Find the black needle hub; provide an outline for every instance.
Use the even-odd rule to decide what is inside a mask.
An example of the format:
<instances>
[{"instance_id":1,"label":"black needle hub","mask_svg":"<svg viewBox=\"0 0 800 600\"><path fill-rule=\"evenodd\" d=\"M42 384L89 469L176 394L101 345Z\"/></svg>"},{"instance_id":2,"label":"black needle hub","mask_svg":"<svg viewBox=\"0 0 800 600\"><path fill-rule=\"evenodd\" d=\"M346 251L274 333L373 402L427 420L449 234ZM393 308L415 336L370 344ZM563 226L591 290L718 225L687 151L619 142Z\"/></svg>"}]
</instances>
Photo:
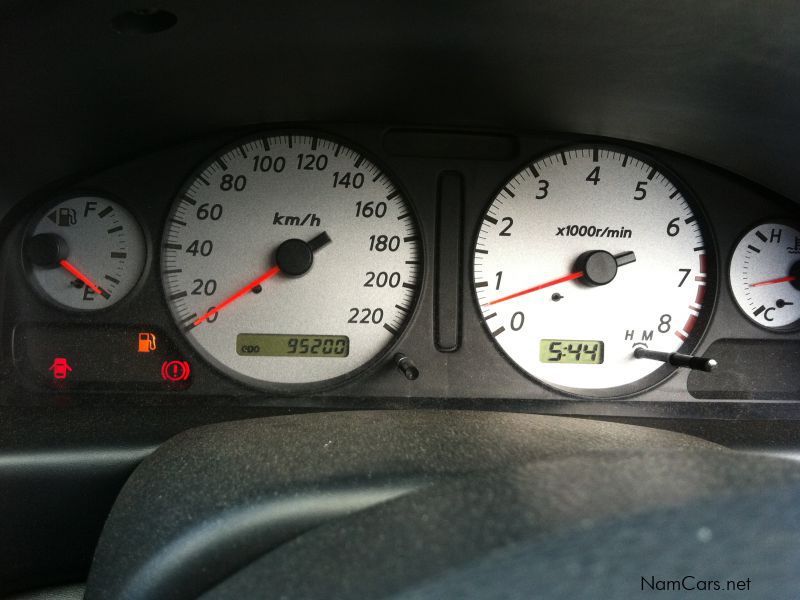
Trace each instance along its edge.
<instances>
[{"instance_id":1,"label":"black needle hub","mask_svg":"<svg viewBox=\"0 0 800 600\"><path fill-rule=\"evenodd\" d=\"M313 264L313 258L314 252L331 241L327 233L324 232L312 238L309 242L295 238L284 241L277 249L275 257L275 261L282 274L291 277L298 277L303 275L309 271Z\"/></svg>"},{"instance_id":2,"label":"black needle hub","mask_svg":"<svg viewBox=\"0 0 800 600\"><path fill-rule=\"evenodd\" d=\"M298 277L303 275L310 270L313 263L313 253L310 247L305 241L296 238L284 241L278 248L276 252L276 262L282 274L292 277Z\"/></svg>"},{"instance_id":3,"label":"black needle hub","mask_svg":"<svg viewBox=\"0 0 800 600\"><path fill-rule=\"evenodd\" d=\"M634 252L625 252L615 256L608 252L603 250L587 251L579 257L575 265L575 270L583 273L582 281L586 284L592 286L600 286L605 285L613 281L617 273L618 267L634 262L636 260Z\"/></svg>"},{"instance_id":4,"label":"black needle hub","mask_svg":"<svg viewBox=\"0 0 800 600\"><path fill-rule=\"evenodd\" d=\"M617 265L613 255L606 251L600 250L585 253L579 257L574 270L583 272L583 282L591 286L601 286L610 283L615 277L617 273Z\"/></svg>"},{"instance_id":5,"label":"black needle hub","mask_svg":"<svg viewBox=\"0 0 800 600\"><path fill-rule=\"evenodd\" d=\"M25 254L32 264L38 267L43 268L50 269L59 267L61 261L66 259L69 253L68 245L65 240L56 234L48 233L38 234L26 240L24 244L24 250Z\"/></svg>"}]
</instances>

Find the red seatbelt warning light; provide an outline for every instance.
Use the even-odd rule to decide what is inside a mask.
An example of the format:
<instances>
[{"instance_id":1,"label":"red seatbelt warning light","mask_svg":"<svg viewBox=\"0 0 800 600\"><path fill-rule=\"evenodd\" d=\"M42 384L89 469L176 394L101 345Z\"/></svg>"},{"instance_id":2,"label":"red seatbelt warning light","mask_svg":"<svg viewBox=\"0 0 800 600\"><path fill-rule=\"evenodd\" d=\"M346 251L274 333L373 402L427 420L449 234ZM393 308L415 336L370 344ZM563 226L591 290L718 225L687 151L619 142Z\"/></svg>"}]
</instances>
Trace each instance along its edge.
<instances>
[{"instance_id":1,"label":"red seatbelt warning light","mask_svg":"<svg viewBox=\"0 0 800 600\"><path fill-rule=\"evenodd\" d=\"M67 379L68 375L73 369L68 363L68 359L61 357L56 357L48 370L53 372L53 378L57 380L63 380Z\"/></svg>"},{"instance_id":2,"label":"red seatbelt warning light","mask_svg":"<svg viewBox=\"0 0 800 600\"><path fill-rule=\"evenodd\" d=\"M169 361L163 361L161 369L161 376L164 381L173 382L180 382L188 380L191 372L190 364L186 361L174 360Z\"/></svg>"}]
</instances>

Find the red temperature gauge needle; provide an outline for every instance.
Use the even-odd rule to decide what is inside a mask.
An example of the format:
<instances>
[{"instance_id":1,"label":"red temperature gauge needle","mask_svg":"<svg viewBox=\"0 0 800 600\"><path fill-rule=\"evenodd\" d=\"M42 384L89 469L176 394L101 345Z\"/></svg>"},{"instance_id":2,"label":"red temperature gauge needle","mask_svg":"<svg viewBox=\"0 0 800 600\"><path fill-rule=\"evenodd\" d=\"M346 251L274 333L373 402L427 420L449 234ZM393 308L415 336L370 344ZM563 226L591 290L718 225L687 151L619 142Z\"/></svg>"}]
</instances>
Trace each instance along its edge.
<instances>
[{"instance_id":1,"label":"red temperature gauge needle","mask_svg":"<svg viewBox=\"0 0 800 600\"><path fill-rule=\"evenodd\" d=\"M95 293L99 295L104 295L103 291L86 276L73 265L65 259L62 259L59 263L59 265L88 287Z\"/></svg>"},{"instance_id":2,"label":"red temperature gauge needle","mask_svg":"<svg viewBox=\"0 0 800 600\"><path fill-rule=\"evenodd\" d=\"M791 282L796 280L796 276L788 276L767 280L751 284L750 287L757 287L775 284L786 282Z\"/></svg>"},{"instance_id":3,"label":"red temperature gauge needle","mask_svg":"<svg viewBox=\"0 0 800 600\"><path fill-rule=\"evenodd\" d=\"M206 313L193 322L193 325L196 326L202 323L228 306L249 292L262 283L273 277L281 271L277 265L272 267L267 271L227 298L216 307Z\"/></svg>"},{"instance_id":4,"label":"red temperature gauge needle","mask_svg":"<svg viewBox=\"0 0 800 600\"><path fill-rule=\"evenodd\" d=\"M583 277L584 273L581 271L577 271L569 274L563 277L549 281L545 283L508 295L494 300L488 303L489 305L493 305L549 287L565 282L577 279Z\"/></svg>"}]
</instances>

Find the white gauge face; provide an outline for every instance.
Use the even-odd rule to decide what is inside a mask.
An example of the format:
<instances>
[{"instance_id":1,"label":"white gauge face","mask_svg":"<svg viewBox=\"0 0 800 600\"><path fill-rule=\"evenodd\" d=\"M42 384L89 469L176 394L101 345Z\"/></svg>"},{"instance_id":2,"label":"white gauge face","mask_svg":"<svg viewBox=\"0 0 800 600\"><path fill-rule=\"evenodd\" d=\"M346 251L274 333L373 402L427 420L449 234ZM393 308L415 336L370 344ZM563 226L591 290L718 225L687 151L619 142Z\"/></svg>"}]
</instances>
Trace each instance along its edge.
<instances>
[{"instance_id":1,"label":"white gauge face","mask_svg":"<svg viewBox=\"0 0 800 600\"><path fill-rule=\"evenodd\" d=\"M777 330L793 329L800 321L800 230L783 224L765 223L749 231L736 246L730 265L730 279L732 292L740 308L749 319L764 327Z\"/></svg>"},{"instance_id":2,"label":"white gauge face","mask_svg":"<svg viewBox=\"0 0 800 600\"><path fill-rule=\"evenodd\" d=\"M376 165L345 144L324 137L292 132L287 134L251 136L217 153L187 182L173 206L163 238L162 271L165 293L173 315L191 343L213 364L235 378L259 386L325 383L350 375L383 354L399 336L414 308L422 265L421 243L415 217L399 189Z\"/></svg>"},{"instance_id":3,"label":"white gauge face","mask_svg":"<svg viewBox=\"0 0 800 600\"><path fill-rule=\"evenodd\" d=\"M81 196L65 200L48 209L36 224L24 242L24 251L33 281L46 297L57 305L72 309L89 311L110 307L126 296L141 278L146 258L146 245L141 229L133 216L117 203L98 196Z\"/></svg>"},{"instance_id":4,"label":"white gauge face","mask_svg":"<svg viewBox=\"0 0 800 600\"><path fill-rule=\"evenodd\" d=\"M545 156L511 178L490 205L481 224L474 255L474 290L488 331L509 358L526 373L547 384L583 395L623 395L644 388L670 372L670 368L655 360L633 358L636 347L665 352L684 351L698 339L707 299L709 241L704 238L699 218L674 182L654 165L622 150L586 145Z\"/></svg>"}]
</instances>

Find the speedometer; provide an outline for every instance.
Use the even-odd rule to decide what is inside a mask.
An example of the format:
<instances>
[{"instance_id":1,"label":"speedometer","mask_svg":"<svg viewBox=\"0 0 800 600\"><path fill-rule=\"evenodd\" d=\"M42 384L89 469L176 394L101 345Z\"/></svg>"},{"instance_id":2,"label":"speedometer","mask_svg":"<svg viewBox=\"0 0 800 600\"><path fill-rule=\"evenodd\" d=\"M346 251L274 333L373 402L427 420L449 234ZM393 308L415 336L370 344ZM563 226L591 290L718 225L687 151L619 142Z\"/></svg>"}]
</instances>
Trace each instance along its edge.
<instances>
[{"instance_id":1,"label":"speedometer","mask_svg":"<svg viewBox=\"0 0 800 600\"><path fill-rule=\"evenodd\" d=\"M511 361L525 373L546 384L581 396L622 396L642 390L667 376L675 367L647 357L690 351L700 339L709 314L714 288L714 249L700 215L676 180L650 160L617 148L592 145L569 148L546 156L525 167L505 183L484 214L473 255L474 290L488 332Z\"/></svg>"},{"instance_id":2,"label":"speedometer","mask_svg":"<svg viewBox=\"0 0 800 600\"><path fill-rule=\"evenodd\" d=\"M167 299L174 317L192 345L215 366L237 379L262 387L328 384L347 378L375 361L398 339L415 306L422 267L421 242L415 215L399 188L383 170L355 149L327 136L292 131L279 134L251 136L228 146L209 158L181 189L168 218L162 248L162 278Z\"/></svg>"}]
</instances>

